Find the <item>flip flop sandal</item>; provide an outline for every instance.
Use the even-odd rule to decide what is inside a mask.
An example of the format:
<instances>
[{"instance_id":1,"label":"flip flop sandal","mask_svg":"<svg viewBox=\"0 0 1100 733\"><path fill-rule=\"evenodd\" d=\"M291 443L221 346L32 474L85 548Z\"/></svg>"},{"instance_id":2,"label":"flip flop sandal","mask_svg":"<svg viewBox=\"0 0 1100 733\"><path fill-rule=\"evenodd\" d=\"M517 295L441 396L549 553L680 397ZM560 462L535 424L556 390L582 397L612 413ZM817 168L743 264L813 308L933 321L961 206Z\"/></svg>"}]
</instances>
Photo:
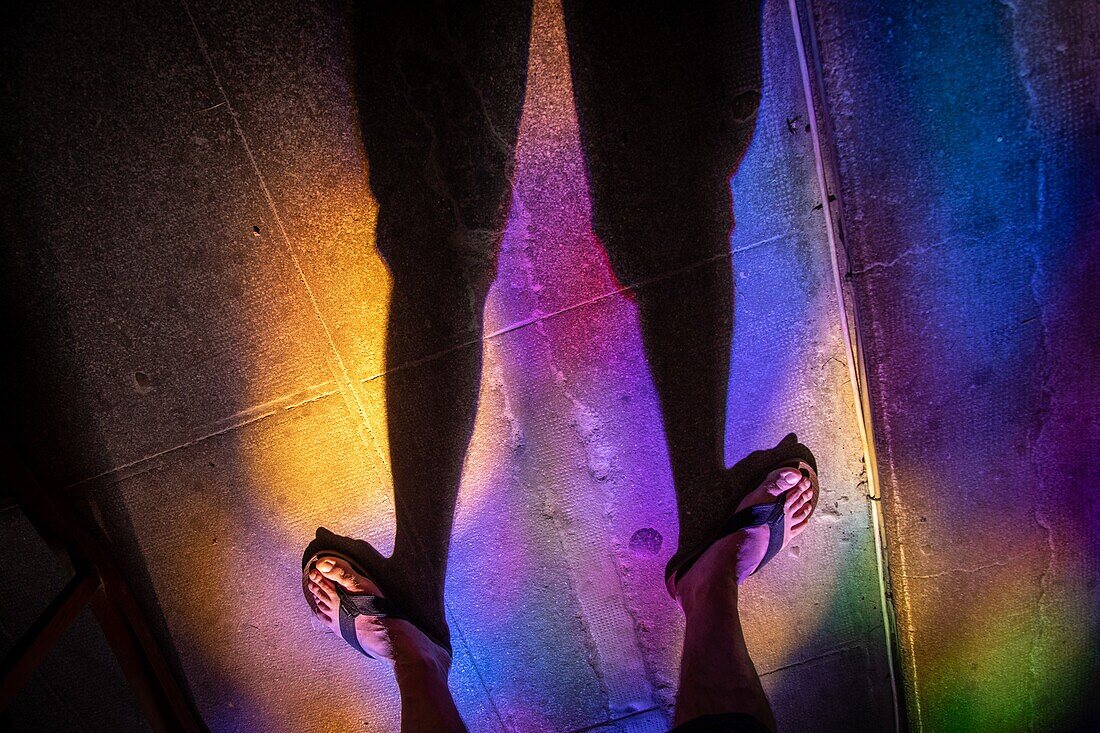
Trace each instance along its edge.
<instances>
[{"instance_id":1,"label":"flip flop sandal","mask_svg":"<svg viewBox=\"0 0 1100 733\"><path fill-rule=\"evenodd\" d=\"M764 526L769 528L768 548L763 558L750 575L755 575L782 549L785 538L784 505L787 491L783 491L773 502L754 505L736 512L714 532L698 544L677 564L666 569L666 589L675 600L676 583L711 546L721 539L743 529ZM812 507L816 509L819 493L819 480L815 469L803 459L791 459L772 465L757 481L754 488L759 486L771 472L783 468L793 468L799 470L802 475L810 479L813 491Z\"/></svg>"},{"instance_id":2,"label":"flip flop sandal","mask_svg":"<svg viewBox=\"0 0 1100 733\"><path fill-rule=\"evenodd\" d=\"M339 599L338 614L340 634L347 643L362 654L372 659L376 658L364 649L357 638L355 627L355 618L361 615L375 616L379 618L408 619L393 602L384 597L364 592L351 592L338 583L332 582ZM308 587L309 579L308 574L321 557L331 557L344 560L356 574L374 582L370 575L366 573L354 559L340 552L331 550L323 550L313 554L303 566L302 577L302 586L304 595L312 611L320 612L312 593ZM429 635L425 633L428 638L438 645L437 641Z\"/></svg>"}]
</instances>

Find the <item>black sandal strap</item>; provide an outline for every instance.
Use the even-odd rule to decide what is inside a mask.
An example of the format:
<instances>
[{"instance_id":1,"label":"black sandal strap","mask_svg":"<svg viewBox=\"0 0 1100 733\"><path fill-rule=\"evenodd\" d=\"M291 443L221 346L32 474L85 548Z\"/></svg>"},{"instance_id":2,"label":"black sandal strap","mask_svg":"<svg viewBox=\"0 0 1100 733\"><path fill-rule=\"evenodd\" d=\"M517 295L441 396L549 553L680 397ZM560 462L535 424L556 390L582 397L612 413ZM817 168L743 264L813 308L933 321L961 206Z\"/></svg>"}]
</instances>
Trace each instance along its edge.
<instances>
[{"instance_id":1,"label":"black sandal strap","mask_svg":"<svg viewBox=\"0 0 1100 733\"><path fill-rule=\"evenodd\" d=\"M342 637L348 644L361 653L369 658L374 658L373 655L369 654L361 645L357 637L354 620L355 617L345 612L342 606L338 612L340 633Z\"/></svg>"},{"instance_id":2,"label":"black sandal strap","mask_svg":"<svg viewBox=\"0 0 1100 733\"><path fill-rule=\"evenodd\" d=\"M752 574L756 573L776 555L783 546L785 530L785 519L784 507L786 499L786 491L778 496L774 502L754 505L746 508L734 514L723 528L721 536L728 536L740 530L763 526L767 526L769 530L769 537L768 548L764 556Z\"/></svg>"},{"instance_id":3,"label":"black sandal strap","mask_svg":"<svg viewBox=\"0 0 1100 733\"><path fill-rule=\"evenodd\" d=\"M786 492L775 501L766 523L769 528L769 544L766 553L752 574L756 573L768 563L782 549L785 538L785 514L784 507L786 499Z\"/></svg>"},{"instance_id":4,"label":"black sandal strap","mask_svg":"<svg viewBox=\"0 0 1100 733\"><path fill-rule=\"evenodd\" d=\"M333 583L340 600L338 611L340 630L341 635L348 644L369 658L375 658L360 645L355 628L355 618L361 615L368 615L383 618L404 618L393 604L385 598L365 593L349 593L343 586Z\"/></svg>"}]
</instances>

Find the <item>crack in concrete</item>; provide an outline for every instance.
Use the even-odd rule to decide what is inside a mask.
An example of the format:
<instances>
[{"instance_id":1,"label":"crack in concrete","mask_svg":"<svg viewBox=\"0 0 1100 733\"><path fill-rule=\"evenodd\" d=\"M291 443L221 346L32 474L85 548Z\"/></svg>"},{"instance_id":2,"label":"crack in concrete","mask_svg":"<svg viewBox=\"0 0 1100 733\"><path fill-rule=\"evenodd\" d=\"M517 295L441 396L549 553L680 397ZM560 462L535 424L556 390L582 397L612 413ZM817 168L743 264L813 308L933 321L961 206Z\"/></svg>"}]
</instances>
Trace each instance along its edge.
<instances>
[{"instance_id":1,"label":"crack in concrete","mask_svg":"<svg viewBox=\"0 0 1100 733\"><path fill-rule=\"evenodd\" d=\"M1029 698L1029 707L1032 717L1029 726L1033 729L1035 724L1034 715L1036 700L1036 692L1039 682L1040 672L1038 668L1038 659L1044 639L1047 624L1045 618L1044 607L1055 564L1056 548L1051 523L1035 508L1033 513L1036 523L1045 531L1048 556L1047 563L1040 577L1039 592L1036 601L1036 609L1038 613L1038 632L1034 635L1029 653L1029 672L1032 682Z\"/></svg>"},{"instance_id":2,"label":"crack in concrete","mask_svg":"<svg viewBox=\"0 0 1100 733\"><path fill-rule=\"evenodd\" d=\"M551 366L555 371L555 380L561 392L571 404L571 423L585 451L587 468L592 479L601 484L607 482L618 485L620 476L616 466L614 452L600 439L603 422L598 413L581 400L566 386L564 374L559 370L550 357ZM660 685L646 652L645 646L638 637L639 618L635 609L625 602L627 595L623 580L623 565L612 545L611 552L611 563L614 568L621 608L631 620L631 637L634 641L642 674L650 700L657 701L657 691ZM606 532L612 534L612 515L605 503ZM605 685L600 669L595 669L601 685ZM608 694L609 708L614 699ZM598 647L594 649L598 656ZM615 710L609 709L611 715Z\"/></svg>"},{"instance_id":3,"label":"crack in concrete","mask_svg":"<svg viewBox=\"0 0 1100 733\"><path fill-rule=\"evenodd\" d=\"M922 254L926 253L932 250L936 245L923 246L917 245L908 248L892 259L885 262L874 262L869 264L863 268L849 271L849 276L853 277L863 275L873 271L892 268L901 263L901 261L913 255Z\"/></svg>"},{"instance_id":4,"label":"crack in concrete","mask_svg":"<svg viewBox=\"0 0 1100 733\"><path fill-rule=\"evenodd\" d=\"M860 642L847 645L824 651L813 656L783 665L759 674L761 678L784 671L808 665L826 658L834 656L839 656L855 650L863 650L866 655L866 646Z\"/></svg>"},{"instance_id":5,"label":"crack in concrete","mask_svg":"<svg viewBox=\"0 0 1100 733\"><path fill-rule=\"evenodd\" d=\"M908 563L903 542L887 545L888 555L896 555L896 561L891 557L886 558L885 570L889 593L894 602L896 629L906 637L899 651L905 671L901 681L908 684L905 697L915 720L915 729L923 732L923 712L920 695L921 683L916 659L917 649L910 590L906 570ZM883 513L883 520L891 525L889 535L901 538L901 512L889 511L897 500L899 481L896 456L892 450L896 440L889 410L881 409L876 417L883 437L879 454L879 464L886 466L891 493L883 491L887 481L880 481L880 497L890 506ZM886 344L882 331L883 322L875 293L875 279L862 280L865 291L865 300L870 316L867 323L872 335L872 343ZM882 360L868 357L868 369L873 370L874 382L867 385L868 393L876 392L881 400L888 391L882 385L890 383Z\"/></svg>"},{"instance_id":6,"label":"crack in concrete","mask_svg":"<svg viewBox=\"0 0 1100 733\"><path fill-rule=\"evenodd\" d=\"M512 214L523 226L514 254L525 290L531 295L532 315L484 337L487 342L531 325L541 368L547 370L552 380L547 391L561 396L573 434L583 450L587 475L578 478L590 486L584 504L599 506L603 510L595 514L584 510L573 496L561 493L552 483L540 482L541 499L566 563L565 579L581 612L579 619L588 663L605 702L605 721L584 730L600 727L617 716L637 714L635 707L653 708L656 701L651 671L636 632L636 617L626 605L621 566L612 548L612 518L607 508L610 488L621 479L613 448L604 435L605 417L575 394L559 364L549 328L552 319L613 298L631 289L624 286L548 312L542 308L546 296L532 248L539 245L549 232L531 226L537 216L543 225L552 225L560 213L544 210L548 204L524 202L522 188L514 197ZM557 2L535 3L532 22L533 39L530 46L532 68L559 66L567 71L563 79L569 103L561 112L566 129L553 154L555 164L579 173L581 152L572 101L572 92L564 46L547 48L547 39L565 38L561 6ZM539 108L555 93L552 81L532 75L528 80L524 116ZM559 206L563 195L569 200L585 200L588 195L583 177L568 190L544 191L559 199L549 207ZM593 568L601 568L600 575L618 584L617 594L593 590ZM601 547L600 554L579 565L577 558L592 551L577 552L581 547ZM525 166L522 131L516 168ZM622 639L631 639L633 644L622 645Z\"/></svg>"},{"instance_id":7,"label":"crack in concrete","mask_svg":"<svg viewBox=\"0 0 1100 733\"><path fill-rule=\"evenodd\" d=\"M1046 535L1047 563L1040 577L1035 607L1038 628L1032 638L1028 656L1028 674L1030 681L1028 692L1029 730L1036 728L1036 714L1040 707L1039 696L1042 685L1041 655L1048 625L1046 602L1055 569L1056 545L1050 520L1041 513L1040 507L1046 500L1043 478L1044 472L1037 455L1052 407L1053 395L1050 361L1052 354L1049 317L1040 286L1044 280L1043 260L1037 244L1044 225L1046 190L1046 171L1044 157L1041 151L1036 161L1035 177L1036 207L1027 249L1033 267L1029 283L1032 297L1037 308L1039 327L1039 356L1035 372L1039 382L1038 399L1035 407L1033 428L1028 431L1026 453L1030 467L1035 491L1033 517L1036 524ZM1032 70L1028 60L1030 51L1021 28L1021 9L1015 0L999 0L1011 17L1011 36L1017 75L1027 100L1026 134L1035 144L1039 135L1036 123L1036 113L1043 108L1032 78Z\"/></svg>"},{"instance_id":8,"label":"crack in concrete","mask_svg":"<svg viewBox=\"0 0 1100 733\"><path fill-rule=\"evenodd\" d=\"M514 453L519 451L526 445L526 438L520 422L513 406L512 399L499 367L494 370L494 383L501 395L503 404L502 411L509 428L508 446Z\"/></svg>"},{"instance_id":9,"label":"crack in concrete","mask_svg":"<svg viewBox=\"0 0 1100 733\"><path fill-rule=\"evenodd\" d=\"M959 573L966 574L971 574L980 572L995 567L1005 567L1027 556L1025 554L1012 556L1002 561L996 561L988 563L971 568L951 568L935 573L918 575L906 574L903 576L908 579L931 579Z\"/></svg>"},{"instance_id":10,"label":"crack in concrete","mask_svg":"<svg viewBox=\"0 0 1100 733\"><path fill-rule=\"evenodd\" d=\"M873 262L860 269L849 270L848 277L854 277L864 275L874 271L893 268L909 257L927 253L940 248L948 244L960 241L978 245L982 244L986 241L980 237L960 236L955 236L927 245L914 245L906 249L889 261L881 262Z\"/></svg>"},{"instance_id":11,"label":"crack in concrete","mask_svg":"<svg viewBox=\"0 0 1100 733\"><path fill-rule=\"evenodd\" d=\"M1039 380L1038 401L1034 412L1035 426L1027 434L1027 454L1036 493L1034 501L1041 504L1047 501L1043 480L1044 471L1038 460L1038 446L1042 443L1053 398L1053 392L1050 383L1052 377L1050 365L1051 349L1047 311L1042 301L1039 284L1042 278L1042 260L1033 243L1030 252L1034 268L1030 282L1031 291L1039 313L1039 356L1036 374ZM1040 515L1039 506L1034 506L1033 511L1035 523L1045 531L1049 555L1047 565L1040 579L1040 588L1036 603L1038 622L1038 632L1034 635L1029 656L1029 671L1032 683L1030 691L1030 727L1034 729L1038 690L1040 686L1039 673L1036 663L1045 634L1047 623L1044 605L1051 574L1054 569L1055 546L1050 522ZM1030 237L1031 242L1036 241L1037 237Z\"/></svg>"},{"instance_id":12,"label":"crack in concrete","mask_svg":"<svg viewBox=\"0 0 1100 733\"><path fill-rule=\"evenodd\" d=\"M653 712L662 710L661 706L657 705L651 707L631 712L618 717L612 717L607 720L603 721L581 728L572 730L567 733L588 733L617 723Z\"/></svg>"},{"instance_id":13,"label":"crack in concrete","mask_svg":"<svg viewBox=\"0 0 1100 733\"><path fill-rule=\"evenodd\" d=\"M559 501L560 497L551 493L550 487L543 488L541 499L544 505L544 513L550 520L555 530L554 534L562 549L561 557L566 558L567 573L565 579L568 584L571 597L575 599L581 610L578 620L582 629L586 650L586 660L591 668L594 680L602 692L608 717L612 716L614 694L601 671L601 661L600 647L590 622L590 609L586 608L585 595L578 586L577 572L574 562L569 562L578 554L570 551L572 542L567 539L572 532L570 526L574 521L567 502L564 508ZM553 358L549 339L542 321L534 325L542 349L547 355L547 365L555 376L555 382L565 397L575 406L575 399L563 385L564 379ZM527 250L522 253L522 259L527 260Z\"/></svg>"},{"instance_id":14,"label":"crack in concrete","mask_svg":"<svg viewBox=\"0 0 1100 733\"><path fill-rule=\"evenodd\" d=\"M265 420L271 417L318 401L338 393L340 388L330 380L251 407L209 424L200 436L85 478L73 482L64 487L63 492L102 480L111 483L138 475L147 471L153 461L194 446L213 438Z\"/></svg>"}]
</instances>

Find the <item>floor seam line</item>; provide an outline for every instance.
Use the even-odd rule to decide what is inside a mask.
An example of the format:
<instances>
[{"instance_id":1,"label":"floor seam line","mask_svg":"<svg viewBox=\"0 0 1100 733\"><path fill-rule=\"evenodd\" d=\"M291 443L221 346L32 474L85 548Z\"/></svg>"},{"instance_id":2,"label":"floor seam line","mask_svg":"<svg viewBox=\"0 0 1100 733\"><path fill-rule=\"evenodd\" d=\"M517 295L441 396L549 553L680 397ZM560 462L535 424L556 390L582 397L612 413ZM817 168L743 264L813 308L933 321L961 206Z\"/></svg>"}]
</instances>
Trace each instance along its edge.
<instances>
[{"instance_id":1,"label":"floor seam line","mask_svg":"<svg viewBox=\"0 0 1100 733\"><path fill-rule=\"evenodd\" d=\"M493 340L526 327L544 322L570 312L661 281L713 262L768 244L789 235L788 231L745 246L703 259L686 266L637 283L622 287L548 313L541 313L487 334L478 339L471 339L425 357L359 379L361 383L369 382L402 370L416 367L443 357L454 352Z\"/></svg>"},{"instance_id":2,"label":"floor seam line","mask_svg":"<svg viewBox=\"0 0 1100 733\"><path fill-rule=\"evenodd\" d=\"M245 152L281 238L286 255L290 258L301 284L304 288L313 313L323 332L327 345L327 358L329 370L334 371L339 390L345 404L352 416L358 415L360 428L354 432L366 453L375 455L384 472L390 474L390 487L395 506L403 503L401 493L393 489L392 471L387 453L383 450L382 441L377 439L367 411L360 396L358 386L363 383L352 379L322 313L313 289L308 280L287 230L239 120L238 115L229 98L187 0L180 0L192 29L204 61L224 102L235 132ZM415 542L413 546L419 546L420 538L414 529L409 528L409 534Z\"/></svg>"},{"instance_id":3,"label":"floor seam line","mask_svg":"<svg viewBox=\"0 0 1100 733\"><path fill-rule=\"evenodd\" d=\"M334 368L336 378L342 392L346 392L345 401L358 415L369 434L375 434L368 415L345 363L337 347L331 331L321 312L315 293L306 276L300 260L282 219L272 195L239 120L238 115L225 89L187 0L180 0L196 38L204 61L224 102L235 132L244 149L265 201L278 229L286 253L289 257L304 289L312 311L324 334L330 357L330 368ZM366 441L364 436L360 435L360 441L371 443L366 448L376 453L384 466L389 464L376 441Z\"/></svg>"},{"instance_id":4,"label":"floor seam line","mask_svg":"<svg viewBox=\"0 0 1100 733\"><path fill-rule=\"evenodd\" d=\"M653 712L662 710L661 705L655 705L648 708L631 712L621 716L613 718L581 728L571 730L567 733L586 733L590 731L594 731L621 721L626 720Z\"/></svg>"},{"instance_id":5,"label":"floor seam line","mask_svg":"<svg viewBox=\"0 0 1100 733\"><path fill-rule=\"evenodd\" d=\"M189 448L211 439L260 422L280 413L290 411L321 400L336 394L339 391L335 389L320 393L311 398L280 407L277 400L267 403L271 407L248 418L208 432L193 439L114 467L95 475L77 480L64 486L62 490L66 491L122 473L181 450Z\"/></svg>"}]
</instances>

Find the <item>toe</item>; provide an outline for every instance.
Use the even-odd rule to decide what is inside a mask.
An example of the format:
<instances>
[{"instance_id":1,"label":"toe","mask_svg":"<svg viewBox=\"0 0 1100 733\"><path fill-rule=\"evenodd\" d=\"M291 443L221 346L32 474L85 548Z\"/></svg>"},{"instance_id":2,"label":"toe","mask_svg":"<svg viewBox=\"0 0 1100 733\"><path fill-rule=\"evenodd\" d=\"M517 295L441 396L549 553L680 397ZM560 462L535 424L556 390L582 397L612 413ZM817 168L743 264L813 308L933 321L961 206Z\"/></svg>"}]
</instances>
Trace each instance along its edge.
<instances>
[{"instance_id":1,"label":"toe","mask_svg":"<svg viewBox=\"0 0 1100 733\"><path fill-rule=\"evenodd\" d=\"M801 499L801 494L793 490L786 493L784 504L784 511L789 515L799 507Z\"/></svg>"},{"instance_id":2,"label":"toe","mask_svg":"<svg viewBox=\"0 0 1100 733\"><path fill-rule=\"evenodd\" d=\"M788 513L793 513L798 511L811 502L812 496L812 492L805 491L798 493L789 501L787 507Z\"/></svg>"},{"instance_id":3,"label":"toe","mask_svg":"<svg viewBox=\"0 0 1100 733\"><path fill-rule=\"evenodd\" d=\"M315 602L319 603L323 602L327 603L327 598L321 593L319 589L316 585L311 583L308 588Z\"/></svg>"},{"instance_id":4,"label":"toe","mask_svg":"<svg viewBox=\"0 0 1100 733\"><path fill-rule=\"evenodd\" d=\"M321 583L310 581L309 586L316 597L324 599L330 606L335 605L337 598L335 591L327 580L322 579Z\"/></svg>"},{"instance_id":5,"label":"toe","mask_svg":"<svg viewBox=\"0 0 1100 733\"><path fill-rule=\"evenodd\" d=\"M314 602L320 610L330 616L333 610L333 606L327 602L325 598L315 594L314 597Z\"/></svg>"},{"instance_id":6,"label":"toe","mask_svg":"<svg viewBox=\"0 0 1100 733\"><path fill-rule=\"evenodd\" d=\"M347 588L352 588L355 583L356 577L346 562L340 559L331 557L325 557L318 561L316 565L316 569L323 577L334 583L338 583Z\"/></svg>"},{"instance_id":7,"label":"toe","mask_svg":"<svg viewBox=\"0 0 1100 733\"><path fill-rule=\"evenodd\" d=\"M789 530L789 535L792 537L796 536L802 532L810 523L810 512L807 512L801 519L792 522L792 524Z\"/></svg>"},{"instance_id":8,"label":"toe","mask_svg":"<svg viewBox=\"0 0 1100 733\"><path fill-rule=\"evenodd\" d=\"M778 495L784 492L789 491L792 487L796 486L801 478L801 474L798 470L790 468L780 468L769 474L767 483L769 484L768 491L774 495Z\"/></svg>"},{"instance_id":9,"label":"toe","mask_svg":"<svg viewBox=\"0 0 1100 733\"><path fill-rule=\"evenodd\" d=\"M805 502L798 508L794 512L791 516L791 520L793 524L798 524L807 520L813 508L811 503Z\"/></svg>"}]
</instances>

